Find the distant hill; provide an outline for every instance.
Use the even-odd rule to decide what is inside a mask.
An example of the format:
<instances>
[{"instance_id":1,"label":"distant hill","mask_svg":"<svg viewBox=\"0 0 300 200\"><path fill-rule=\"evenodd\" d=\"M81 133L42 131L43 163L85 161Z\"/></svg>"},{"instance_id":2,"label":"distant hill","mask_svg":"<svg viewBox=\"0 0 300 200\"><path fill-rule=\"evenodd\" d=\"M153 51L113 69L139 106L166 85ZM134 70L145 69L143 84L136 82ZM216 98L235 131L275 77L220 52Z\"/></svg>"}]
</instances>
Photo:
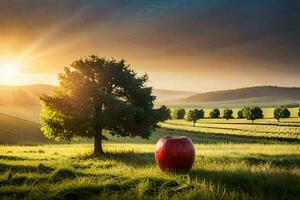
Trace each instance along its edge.
<instances>
[{"instance_id":1,"label":"distant hill","mask_svg":"<svg viewBox=\"0 0 300 200\"><path fill-rule=\"evenodd\" d=\"M48 143L53 142L49 140L41 133L40 128L40 124L32 122L11 116L3 114L0 113L0 144L31 144Z\"/></svg>"},{"instance_id":2,"label":"distant hill","mask_svg":"<svg viewBox=\"0 0 300 200\"><path fill-rule=\"evenodd\" d=\"M260 86L258 87L241 88L239 89L229 90L210 92L193 95L185 99L185 101L190 102L198 102L219 101L226 101L233 100L250 98L259 97L276 97L290 99L300 100L300 88L277 87L275 86Z\"/></svg>"},{"instance_id":3,"label":"distant hill","mask_svg":"<svg viewBox=\"0 0 300 200\"><path fill-rule=\"evenodd\" d=\"M25 106L19 105L2 105L4 106L0 106L0 113L3 114L4 114L29 121L39 123L40 119L39 120L40 116L41 106L39 105L31 105Z\"/></svg>"},{"instance_id":4,"label":"distant hill","mask_svg":"<svg viewBox=\"0 0 300 200\"><path fill-rule=\"evenodd\" d=\"M193 95L197 94L196 92L182 91L167 90L159 89L155 89L154 88L153 93L157 98L157 102L168 101L168 100L177 99L185 98L190 96Z\"/></svg>"},{"instance_id":5,"label":"distant hill","mask_svg":"<svg viewBox=\"0 0 300 200\"><path fill-rule=\"evenodd\" d=\"M202 93L198 93L186 91L178 91L158 89L153 89L153 94L157 96L156 103L157 105L164 104L171 106L191 106L214 107L240 107L246 105L254 105L271 106L283 104L300 104L300 88L292 87L261 86L258 87L253 87L211 92ZM42 85L14 86L0 86L0 113L12 114L10 112L6 112L5 110L17 113L18 114L13 116L19 116L23 119L22 113L23 108L30 106L34 106L34 110L39 109L39 102L38 95L43 94L50 94L55 88L55 86L40 84ZM14 109L16 105L19 109ZM34 112L33 117L37 116ZM25 117L25 119L31 119L26 117Z\"/></svg>"},{"instance_id":6,"label":"distant hill","mask_svg":"<svg viewBox=\"0 0 300 200\"><path fill-rule=\"evenodd\" d=\"M55 87L54 86L40 84L40 85L17 86L0 86L0 106L14 105L21 106L37 105L39 102L38 95L43 94L49 94L53 91Z\"/></svg>"},{"instance_id":7,"label":"distant hill","mask_svg":"<svg viewBox=\"0 0 300 200\"><path fill-rule=\"evenodd\" d=\"M41 85L16 86L0 86L0 106L12 105L23 106L34 105L38 105L39 103L38 95L43 94L50 94L55 88L55 86L47 85L39 84ZM154 95L157 96L157 102L162 101L164 101L172 99L185 98L190 96L196 94L195 92L180 91L176 91L159 89L154 89L153 92Z\"/></svg>"},{"instance_id":8,"label":"distant hill","mask_svg":"<svg viewBox=\"0 0 300 200\"><path fill-rule=\"evenodd\" d=\"M295 104L300 102L300 88L292 87L287 87L265 86L260 86L256 87L252 87L229 90L210 92L196 94L189 97L177 100L177 104L196 104L209 105L213 104L217 105L221 105L238 104L236 105L249 104L272 105L279 104Z\"/></svg>"}]
</instances>

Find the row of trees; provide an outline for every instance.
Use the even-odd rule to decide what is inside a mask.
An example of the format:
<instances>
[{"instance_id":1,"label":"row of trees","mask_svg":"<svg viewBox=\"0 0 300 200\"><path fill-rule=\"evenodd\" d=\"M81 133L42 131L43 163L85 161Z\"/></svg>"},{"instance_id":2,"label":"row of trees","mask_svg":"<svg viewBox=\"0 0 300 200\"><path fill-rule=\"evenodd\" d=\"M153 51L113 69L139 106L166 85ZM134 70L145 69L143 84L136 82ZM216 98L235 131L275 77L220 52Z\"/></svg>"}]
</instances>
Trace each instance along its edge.
<instances>
[{"instance_id":1,"label":"row of trees","mask_svg":"<svg viewBox=\"0 0 300 200\"><path fill-rule=\"evenodd\" d=\"M185 109L174 109L171 115L172 119L185 119L188 121L192 121L195 127L195 125L196 121L202 118L204 118L205 112L203 109L194 109L190 110L186 113ZM246 107L238 111L237 116L240 119L245 118L254 122L254 120L264 118L263 111L260 107L256 106L252 106L254 107ZM279 121L284 118L289 118L291 114L287 107L285 106L280 106L274 109L273 117ZM228 120L234 118L233 115L233 110L231 109L224 109L222 118L224 118ZM219 109L215 108L209 114L210 118L216 119L221 117L221 113ZM298 116L300 117L300 110L299 108Z\"/></svg>"}]
</instances>

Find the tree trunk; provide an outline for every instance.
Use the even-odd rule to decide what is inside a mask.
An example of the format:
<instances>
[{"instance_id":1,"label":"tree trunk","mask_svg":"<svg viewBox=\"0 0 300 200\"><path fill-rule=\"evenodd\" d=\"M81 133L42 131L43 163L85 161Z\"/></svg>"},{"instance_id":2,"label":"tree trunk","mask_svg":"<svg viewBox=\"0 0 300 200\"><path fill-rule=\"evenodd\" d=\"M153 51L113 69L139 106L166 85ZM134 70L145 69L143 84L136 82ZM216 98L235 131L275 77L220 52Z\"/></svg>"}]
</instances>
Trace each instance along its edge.
<instances>
[{"instance_id":1,"label":"tree trunk","mask_svg":"<svg viewBox=\"0 0 300 200\"><path fill-rule=\"evenodd\" d=\"M97 134L95 134L94 139L94 155L99 156L103 155L104 153L102 146L102 130Z\"/></svg>"}]
</instances>

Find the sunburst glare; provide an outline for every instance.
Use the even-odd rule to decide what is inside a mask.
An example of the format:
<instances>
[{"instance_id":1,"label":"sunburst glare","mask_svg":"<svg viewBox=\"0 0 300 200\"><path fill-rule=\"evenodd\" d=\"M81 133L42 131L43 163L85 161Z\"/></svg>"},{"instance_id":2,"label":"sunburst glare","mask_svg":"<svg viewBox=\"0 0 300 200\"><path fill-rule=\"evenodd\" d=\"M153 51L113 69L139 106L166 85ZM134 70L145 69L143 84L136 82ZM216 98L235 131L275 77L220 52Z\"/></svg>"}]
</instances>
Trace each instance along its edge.
<instances>
[{"instance_id":1,"label":"sunburst glare","mask_svg":"<svg viewBox=\"0 0 300 200\"><path fill-rule=\"evenodd\" d=\"M13 83L16 78L17 80L18 75L20 75L20 67L18 63L5 63L0 65L0 76L1 82L5 82L5 83L9 84Z\"/></svg>"}]
</instances>

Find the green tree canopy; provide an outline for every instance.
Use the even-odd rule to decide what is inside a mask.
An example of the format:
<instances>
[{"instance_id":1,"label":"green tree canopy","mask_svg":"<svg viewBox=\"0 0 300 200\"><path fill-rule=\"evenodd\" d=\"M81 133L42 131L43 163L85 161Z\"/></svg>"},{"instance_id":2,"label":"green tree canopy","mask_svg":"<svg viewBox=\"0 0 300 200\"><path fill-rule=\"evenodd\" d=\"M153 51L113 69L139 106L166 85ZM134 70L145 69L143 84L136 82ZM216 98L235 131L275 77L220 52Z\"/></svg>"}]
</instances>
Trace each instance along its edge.
<instances>
[{"instance_id":1,"label":"green tree canopy","mask_svg":"<svg viewBox=\"0 0 300 200\"><path fill-rule=\"evenodd\" d=\"M157 121L165 121L169 119L171 119L171 110L164 105L163 104L160 108L155 110L155 117L157 117Z\"/></svg>"},{"instance_id":2,"label":"green tree canopy","mask_svg":"<svg viewBox=\"0 0 300 200\"><path fill-rule=\"evenodd\" d=\"M219 118L220 117L220 113L219 109L216 108L214 109L210 112L210 117L213 118Z\"/></svg>"},{"instance_id":3,"label":"green tree canopy","mask_svg":"<svg viewBox=\"0 0 300 200\"><path fill-rule=\"evenodd\" d=\"M184 119L185 117L185 113L186 115L185 109L174 109L172 112L172 119Z\"/></svg>"},{"instance_id":4,"label":"green tree canopy","mask_svg":"<svg viewBox=\"0 0 300 200\"><path fill-rule=\"evenodd\" d=\"M225 109L223 113L223 118L228 119L226 120L230 119L233 119L233 110L231 109Z\"/></svg>"},{"instance_id":5,"label":"green tree canopy","mask_svg":"<svg viewBox=\"0 0 300 200\"><path fill-rule=\"evenodd\" d=\"M187 114L185 118L187 121L191 121L193 122L193 126L195 126L196 121L202 118L204 118L204 110L202 109L192 109L194 110L190 110Z\"/></svg>"},{"instance_id":6,"label":"green tree canopy","mask_svg":"<svg viewBox=\"0 0 300 200\"><path fill-rule=\"evenodd\" d=\"M242 109L240 110L239 110L237 114L239 116L237 118L241 119L245 118L243 114L243 109Z\"/></svg>"},{"instance_id":7,"label":"green tree canopy","mask_svg":"<svg viewBox=\"0 0 300 200\"><path fill-rule=\"evenodd\" d=\"M243 110L243 116L249 120L253 120L252 121L253 124L254 120L263 118L263 112L261 108L257 106L253 106L255 107L245 107Z\"/></svg>"},{"instance_id":8,"label":"green tree canopy","mask_svg":"<svg viewBox=\"0 0 300 200\"><path fill-rule=\"evenodd\" d=\"M103 129L109 131L112 135L116 135L124 137L129 136L133 137L138 136L144 138L148 138L160 119L160 117L155 115L158 111L152 108L155 98L152 94L152 88L145 85L148 80L148 75L139 76L127 65L124 60L117 61L114 59L109 60L92 55L75 61L70 66L65 68L63 73L59 74L59 86L52 96L43 95L40 98L42 106L41 117L42 130L46 137L58 140L65 139L69 140L75 137L87 137L94 138L94 153L98 155L103 154L102 141L105 138L102 133Z\"/></svg>"},{"instance_id":9,"label":"green tree canopy","mask_svg":"<svg viewBox=\"0 0 300 200\"><path fill-rule=\"evenodd\" d=\"M300 109L299 107L298 115L300 118Z\"/></svg>"},{"instance_id":10,"label":"green tree canopy","mask_svg":"<svg viewBox=\"0 0 300 200\"><path fill-rule=\"evenodd\" d=\"M281 117L282 118L289 118L291 114L287 107L285 106L282 106L278 107L274 109L274 113L273 114L274 118L278 120L279 123Z\"/></svg>"}]
</instances>

